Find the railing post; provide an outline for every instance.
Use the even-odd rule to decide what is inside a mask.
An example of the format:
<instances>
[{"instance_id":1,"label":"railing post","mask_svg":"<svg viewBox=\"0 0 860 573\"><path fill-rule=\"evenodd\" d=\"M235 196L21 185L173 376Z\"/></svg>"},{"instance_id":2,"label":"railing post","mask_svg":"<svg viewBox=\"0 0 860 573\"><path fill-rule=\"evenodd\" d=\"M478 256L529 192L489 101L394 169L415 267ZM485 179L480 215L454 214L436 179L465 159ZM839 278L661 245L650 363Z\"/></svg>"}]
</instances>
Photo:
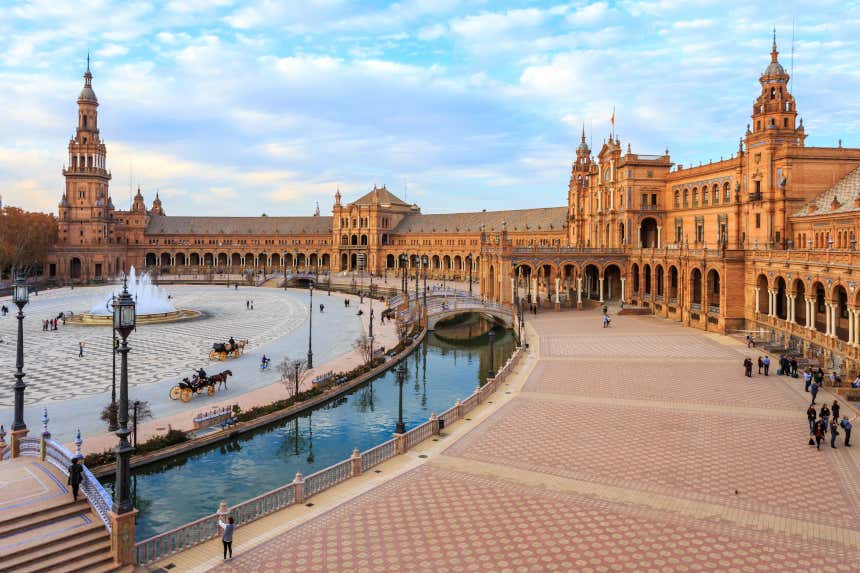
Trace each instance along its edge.
<instances>
[{"instance_id":1,"label":"railing post","mask_svg":"<svg viewBox=\"0 0 860 573\"><path fill-rule=\"evenodd\" d=\"M304 494L304 480L303 476L301 472L297 472L294 479L293 483L294 487L294 493L295 503L298 504L303 503L305 499Z\"/></svg>"},{"instance_id":2,"label":"railing post","mask_svg":"<svg viewBox=\"0 0 860 573\"><path fill-rule=\"evenodd\" d=\"M40 437L40 460L45 461L47 454L47 441L51 438L51 434L48 430L48 425L49 419L47 414L47 410L48 409L44 408L42 421L43 425L43 431Z\"/></svg>"},{"instance_id":3,"label":"railing post","mask_svg":"<svg viewBox=\"0 0 860 573\"><path fill-rule=\"evenodd\" d=\"M459 398L455 404L457 419L462 419L463 415L462 404Z\"/></svg>"},{"instance_id":4,"label":"railing post","mask_svg":"<svg viewBox=\"0 0 860 573\"><path fill-rule=\"evenodd\" d=\"M216 513L218 521L226 521L229 514L229 509L225 500L222 500L219 505L219 507Z\"/></svg>"},{"instance_id":5,"label":"railing post","mask_svg":"<svg viewBox=\"0 0 860 573\"><path fill-rule=\"evenodd\" d=\"M435 413L431 413L429 420L430 421L431 433L436 436L440 435L440 428L439 419Z\"/></svg>"},{"instance_id":6,"label":"railing post","mask_svg":"<svg viewBox=\"0 0 860 573\"><path fill-rule=\"evenodd\" d=\"M405 454L407 450L406 445L406 434L393 433L393 437L396 439L395 444L396 452L398 455Z\"/></svg>"},{"instance_id":7,"label":"railing post","mask_svg":"<svg viewBox=\"0 0 860 573\"><path fill-rule=\"evenodd\" d=\"M356 447L352 454L350 459L351 463L351 468L350 477L356 477L362 474L361 454Z\"/></svg>"}]
</instances>

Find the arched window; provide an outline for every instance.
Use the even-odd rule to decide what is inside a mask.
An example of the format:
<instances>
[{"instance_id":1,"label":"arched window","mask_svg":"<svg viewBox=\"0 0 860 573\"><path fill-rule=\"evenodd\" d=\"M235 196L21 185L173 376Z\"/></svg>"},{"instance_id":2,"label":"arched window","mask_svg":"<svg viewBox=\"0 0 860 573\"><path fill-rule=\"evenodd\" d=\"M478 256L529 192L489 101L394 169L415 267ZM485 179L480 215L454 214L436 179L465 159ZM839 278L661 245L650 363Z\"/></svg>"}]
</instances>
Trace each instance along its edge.
<instances>
[{"instance_id":1,"label":"arched window","mask_svg":"<svg viewBox=\"0 0 860 573\"><path fill-rule=\"evenodd\" d=\"M683 193L683 205L685 208L689 207L689 190L685 189Z\"/></svg>"},{"instance_id":2,"label":"arched window","mask_svg":"<svg viewBox=\"0 0 860 573\"><path fill-rule=\"evenodd\" d=\"M731 203L731 198L730 185L727 181L724 185L724 200L723 198L724 203Z\"/></svg>"},{"instance_id":3,"label":"arched window","mask_svg":"<svg viewBox=\"0 0 860 573\"><path fill-rule=\"evenodd\" d=\"M680 193L677 189L674 192L674 207L679 209L680 205Z\"/></svg>"},{"instance_id":4,"label":"arched window","mask_svg":"<svg viewBox=\"0 0 860 573\"><path fill-rule=\"evenodd\" d=\"M709 190L707 186L703 186L702 191L702 206L707 206L709 202Z\"/></svg>"},{"instance_id":5,"label":"arched window","mask_svg":"<svg viewBox=\"0 0 860 573\"><path fill-rule=\"evenodd\" d=\"M718 204L720 200L719 195L719 186L716 184L714 184L712 190L712 203L714 204Z\"/></svg>"}]
</instances>

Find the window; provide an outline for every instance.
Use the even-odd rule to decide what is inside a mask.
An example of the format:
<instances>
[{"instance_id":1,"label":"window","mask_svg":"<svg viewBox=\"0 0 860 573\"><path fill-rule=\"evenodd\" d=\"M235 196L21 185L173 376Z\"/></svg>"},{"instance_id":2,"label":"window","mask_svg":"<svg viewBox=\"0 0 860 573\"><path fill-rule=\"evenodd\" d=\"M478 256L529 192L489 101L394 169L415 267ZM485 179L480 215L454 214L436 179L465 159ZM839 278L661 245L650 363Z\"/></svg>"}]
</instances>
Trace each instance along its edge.
<instances>
[{"instance_id":1,"label":"window","mask_svg":"<svg viewBox=\"0 0 860 573\"><path fill-rule=\"evenodd\" d=\"M707 206L709 201L709 191L707 187L703 187L702 190L702 204L703 206Z\"/></svg>"},{"instance_id":2,"label":"window","mask_svg":"<svg viewBox=\"0 0 860 573\"><path fill-rule=\"evenodd\" d=\"M680 193L677 189L674 193L674 207L679 209L680 205Z\"/></svg>"},{"instance_id":3,"label":"window","mask_svg":"<svg viewBox=\"0 0 860 573\"><path fill-rule=\"evenodd\" d=\"M696 225L696 242L701 244L704 240L704 226L701 222Z\"/></svg>"},{"instance_id":4,"label":"window","mask_svg":"<svg viewBox=\"0 0 860 573\"><path fill-rule=\"evenodd\" d=\"M657 204L657 194L651 194L651 204L652 206L656 206Z\"/></svg>"},{"instance_id":5,"label":"window","mask_svg":"<svg viewBox=\"0 0 860 573\"><path fill-rule=\"evenodd\" d=\"M689 190L685 189L684 192L684 203L683 205L685 208L689 207Z\"/></svg>"},{"instance_id":6,"label":"window","mask_svg":"<svg viewBox=\"0 0 860 573\"><path fill-rule=\"evenodd\" d=\"M756 180L755 183L755 192L756 196L760 196L761 192L761 182L760 180Z\"/></svg>"},{"instance_id":7,"label":"window","mask_svg":"<svg viewBox=\"0 0 860 573\"><path fill-rule=\"evenodd\" d=\"M724 184L724 197L723 201L726 203L731 203L731 198L730 185L728 182Z\"/></svg>"},{"instance_id":8,"label":"window","mask_svg":"<svg viewBox=\"0 0 860 573\"><path fill-rule=\"evenodd\" d=\"M755 226L757 229L761 227L761 215L760 213L756 213L755 218Z\"/></svg>"},{"instance_id":9,"label":"window","mask_svg":"<svg viewBox=\"0 0 860 573\"><path fill-rule=\"evenodd\" d=\"M644 194L641 194L641 205L643 208L647 206L648 204L648 196L646 193L642 193Z\"/></svg>"},{"instance_id":10,"label":"window","mask_svg":"<svg viewBox=\"0 0 860 573\"><path fill-rule=\"evenodd\" d=\"M693 207L697 207L699 202L699 196L698 189L694 187L693 192Z\"/></svg>"},{"instance_id":11,"label":"window","mask_svg":"<svg viewBox=\"0 0 860 573\"><path fill-rule=\"evenodd\" d=\"M788 128L789 126L789 122L788 118L784 118L783 125L783 127Z\"/></svg>"},{"instance_id":12,"label":"window","mask_svg":"<svg viewBox=\"0 0 860 573\"><path fill-rule=\"evenodd\" d=\"M712 190L712 200L715 205L719 203L719 186L715 183Z\"/></svg>"}]
</instances>

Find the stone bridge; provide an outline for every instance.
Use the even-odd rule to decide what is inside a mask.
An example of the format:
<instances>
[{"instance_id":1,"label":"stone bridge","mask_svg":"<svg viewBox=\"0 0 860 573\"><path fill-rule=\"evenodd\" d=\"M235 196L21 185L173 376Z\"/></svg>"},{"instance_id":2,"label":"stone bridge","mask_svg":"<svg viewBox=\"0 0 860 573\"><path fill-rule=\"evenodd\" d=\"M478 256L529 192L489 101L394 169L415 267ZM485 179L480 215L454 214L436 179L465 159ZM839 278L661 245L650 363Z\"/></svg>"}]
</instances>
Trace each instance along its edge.
<instances>
[{"instance_id":1,"label":"stone bridge","mask_svg":"<svg viewBox=\"0 0 860 573\"><path fill-rule=\"evenodd\" d=\"M426 302L426 317L428 330L434 330L438 322L463 314L476 313L491 321L501 324L508 328L514 328L514 316L510 307L493 302L485 301L478 297L464 294L445 294L428 295ZM404 308L401 312L414 316L415 300L414 296L409 299L409 306L405 308L406 300L402 301ZM422 295L418 300L423 310L424 300Z\"/></svg>"}]
</instances>

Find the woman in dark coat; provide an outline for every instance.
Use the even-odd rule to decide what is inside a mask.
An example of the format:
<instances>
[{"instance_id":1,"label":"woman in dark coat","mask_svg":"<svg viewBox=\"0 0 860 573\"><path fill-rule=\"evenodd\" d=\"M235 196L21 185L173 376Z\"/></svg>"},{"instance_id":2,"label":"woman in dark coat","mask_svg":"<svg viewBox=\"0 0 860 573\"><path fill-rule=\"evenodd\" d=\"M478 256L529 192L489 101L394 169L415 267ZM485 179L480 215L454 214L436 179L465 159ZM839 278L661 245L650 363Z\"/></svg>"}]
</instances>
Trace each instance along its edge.
<instances>
[{"instance_id":1,"label":"woman in dark coat","mask_svg":"<svg viewBox=\"0 0 860 573\"><path fill-rule=\"evenodd\" d=\"M73 458L71 464L68 469L69 473L68 484L71 486L74 500L77 500L80 485L83 478L83 467L77 462L79 462L78 458Z\"/></svg>"}]
</instances>

